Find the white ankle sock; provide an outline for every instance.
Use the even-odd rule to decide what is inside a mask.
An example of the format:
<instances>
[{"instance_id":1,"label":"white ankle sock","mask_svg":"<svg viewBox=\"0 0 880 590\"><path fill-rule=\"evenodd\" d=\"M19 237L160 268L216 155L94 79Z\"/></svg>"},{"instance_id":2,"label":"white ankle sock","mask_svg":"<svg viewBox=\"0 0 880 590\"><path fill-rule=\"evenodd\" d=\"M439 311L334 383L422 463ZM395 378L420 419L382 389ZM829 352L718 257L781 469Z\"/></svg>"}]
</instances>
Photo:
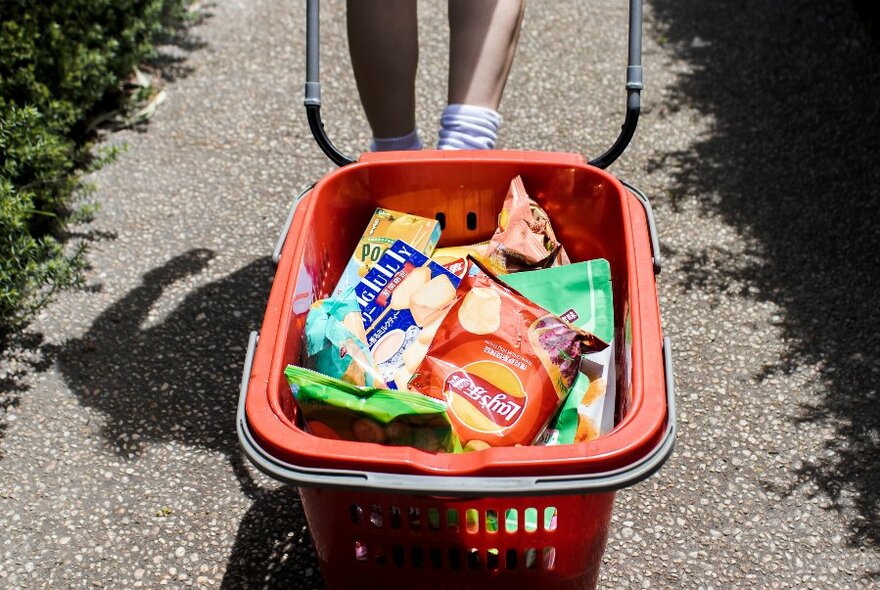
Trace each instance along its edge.
<instances>
[{"instance_id":1,"label":"white ankle sock","mask_svg":"<svg viewBox=\"0 0 880 590\"><path fill-rule=\"evenodd\" d=\"M450 104L444 110L441 116L441 126L437 148L443 150L454 150L493 149L497 138L497 134L501 121L501 115L490 108L461 104Z\"/></svg>"},{"instance_id":2,"label":"white ankle sock","mask_svg":"<svg viewBox=\"0 0 880 590\"><path fill-rule=\"evenodd\" d=\"M371 146L371 151L393 151L416 150L422 150L423 144L416 129L410 133L401 137L387 138L373 138Z\"/></svg>"}]
</instances>

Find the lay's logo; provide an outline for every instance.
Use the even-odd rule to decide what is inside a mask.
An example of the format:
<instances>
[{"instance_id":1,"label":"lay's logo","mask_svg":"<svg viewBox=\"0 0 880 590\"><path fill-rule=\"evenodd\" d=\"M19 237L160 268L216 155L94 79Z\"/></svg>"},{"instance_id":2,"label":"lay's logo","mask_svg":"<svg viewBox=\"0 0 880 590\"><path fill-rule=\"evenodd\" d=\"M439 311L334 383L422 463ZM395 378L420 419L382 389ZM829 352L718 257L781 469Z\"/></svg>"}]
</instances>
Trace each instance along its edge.
<instances>
[{"instance_id":1,"label":"lay's logo","mask_svg":"<svg viewBox=\"0 0 880 590\"><path fill-rule=\"evenodd\" d=\"M476 410L493 424L503 428L513 425L522 413L525 398L512 396L498 388L488 381L476 375L470 374L463 370L459 370L449 374L446 380L445 387L446 392L454 394L467 401L472 408ZM487 430L479 427L485 422L477 417L468 418L463 411L459 404L455 404L455 396L453 396L453 403L454 409L459 418L468 426L477 430Z\"/></svg>"}]
</instances>

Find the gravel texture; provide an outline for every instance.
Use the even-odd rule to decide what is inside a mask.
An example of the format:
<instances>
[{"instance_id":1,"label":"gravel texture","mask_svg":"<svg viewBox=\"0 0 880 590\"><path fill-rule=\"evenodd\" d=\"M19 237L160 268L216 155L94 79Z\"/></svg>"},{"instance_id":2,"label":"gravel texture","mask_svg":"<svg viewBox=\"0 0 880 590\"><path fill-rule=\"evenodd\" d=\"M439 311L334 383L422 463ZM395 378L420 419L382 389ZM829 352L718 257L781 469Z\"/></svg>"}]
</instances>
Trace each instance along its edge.
<instances>
[{"instance_id":1,"label":"gravel texture","mask_svg":"<svg viewBox=\"0 0 880 590\"><path fill-rule=\"evenodd\" d=\"M618 495L600 585L606 588L868 588L880 585L880 342L880 311L875 304L880 246L877 228L880 52L845 0L706 2L702 0L650 0L645 29L643 115L635 141L612 172L646 190L655 206L665 263L659 282L665 332L673 339L680 426L676 453L660 473ZM128 146L117 162L94 174L101 212L83 231L92 239L90 290L63 294L36 322L0 367L0 588L321 588L320 575L296 493L253 472L239 453L233 421L247 334L258 328L274 273L269 255L292 196L333 168L311 140L301 103L305 21L301 3L255 0L205 3L185 45L167 48L168 99L145 129L115 133L106 141ZM592 157L611 144L623 119L626 2L530 2L518 54L505 96L500 147L583 152ZM349 154L367 147L370 135L355 92L344 34L343 2L324 2L322 62L323 114L330 138ZM427 144L433 143L445 98L446 34L444 3L423 2L418 121Z\"/></svg>"}]
</instances>

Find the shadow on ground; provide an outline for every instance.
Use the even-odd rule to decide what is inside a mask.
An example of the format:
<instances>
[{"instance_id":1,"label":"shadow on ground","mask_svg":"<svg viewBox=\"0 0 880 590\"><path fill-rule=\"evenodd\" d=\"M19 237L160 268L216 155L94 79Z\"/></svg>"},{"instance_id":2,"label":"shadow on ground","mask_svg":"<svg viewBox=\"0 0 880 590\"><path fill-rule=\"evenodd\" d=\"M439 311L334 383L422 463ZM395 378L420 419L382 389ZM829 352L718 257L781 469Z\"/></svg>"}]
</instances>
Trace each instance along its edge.
<instances>
[{"instance_id":1,"label":"shadow on ground","mask_svg":"<svg viewBox=\"0 0 880 590\"><path fill-rule=\"evenodd\" d=\"M17 406L21 395L29 389L26 378L29 373L45 371L52 364L57 348L43 346L43 335L25 328L5 338L0 337L0 443L3 439L8 426L4 419L9 409ZM195 69L187 63L192 52L206 48L209 44L194 33L193 28L213 16L211 9L216 5L212 2L200 4L198 10L189 14L189 20L171 28L157 40L155 52L139 65L160 78L159 87L190 75ZM74 129L73 133L81 138L92 137L95 128L103 127L112 130L132 125L139 131L147 131L149 116L130 122L123 122L119 120L124 110L120 108L120 98L130 93L121 88L118 92L111 92L98 104L94 107L93 112ZM100 231L88 227L89 218L83 220L82 229L65 231L62 235L55 237L68 244L82 243L91 244L101 240L111 240L116 238L114 232ZM0 460L4 454L0 446Z\"/></svg>"},{"instance_id":2,"label":"shadow on ground","mask_svg":"<svg viewBox=\"0 0 880 590\"><path fill-rule=\"evenodd\" d=\"M729 282L747 283L751 292L781 308L779 326L788 348L777 365L765 368L764 375L817 365L823 393L807 406L791 410L797 420L831 425L837 434L819 457L804 457L801 465L793 466L800 485L818 486L851 525L853 544L880 543L880 486L876 475L880 470L880 307L876 304L880 247L877 214L880 210L880 170L876 151L880 134L880 50L847 0L820 0L709 2L702 0L652 0L660 40L693 68L678 79L676 95L663 102L690 106L715 121L710 136L695 142L692 152L672 154L657 164L676 172L676 194L697 200L758 244L758 251L732 263L731 254L721 249L692 253L682 266L693 270L681 279L698 285L705 276L721 277L718 288Z\"/></svg>"},{"instance_id":3,"label":"shadow on ground","mask_svg":"<svg viewBox=\"0 0 880 590\"><path fill-rule=\"evenodd\" d=\"M164 294L173 293L182 283L205 269L215 253L198 248L181 255L145 274L140 285L107 308L95 321L83 337L70 341L61 349L50 352L71 389L83 405L99 410L106 418L102 433L107 445L128 460L136 456L152 443L170 441L219 452L228 457L244 493L254 502L242 521L228 566L224 588L266 587L266 580L283 578L289 574L283 567L293 551L307 552L290 563L307 563L311 548L295 490L286 488L264 489L253 481L240 452L234 421L248 332L258 325L264 312L274 268L269 257L257 260L226 277L190 291L172 311L163 317L150 317L150 312Z\"/></svg>"},{"instance_id":4,"label":"shadow on ground","mask_svg":"<svg viewBox=\"0 0 880 590\"><path fill-rule=\"evenodd\" d=\"M195 69L187 63L188 56L193 52L207 47L208 43L194 33L193 28L202 24L213 16L211 9L215 7L216 2L192 4L198 9L187 13L188 20L167 30L156 42L156 48L153 55L149 57L145 65L159 73L164 80L171 82L188 77Z\"/></svg>"},{"instance_id":5,"label":"shadow on ground","mask_svg":"<svg viewBox=\"0 0 880 590\"><path fill-rule=\"evenodd\" d=\"M287 590L294 588L305 590L322 587L316 558L296 489L288 485L272 490L256 488L250 495L255 500L240 523L232 553L228 561L225 575L220 590L245 590L256 588L263 590Z\"/></svg>"},{"instance_id":6,"label":"shadow on ground","mask_svg":"<svg viewBox=\"0 0 880 590\"><path fill-rule=\"evenodd\" d=\"M34 332L23 332L10 335L4 339L0 339L0 442L1 444L8 428L7 417L10 410L18 406L20 402L20 396L29 390L28 375L35 372L44 372L51 364L51 360L45 355L40 352L44 339L42 334ZM0 460L4 458L4 450L0 443Z\"/></svg>"}]
</instances>

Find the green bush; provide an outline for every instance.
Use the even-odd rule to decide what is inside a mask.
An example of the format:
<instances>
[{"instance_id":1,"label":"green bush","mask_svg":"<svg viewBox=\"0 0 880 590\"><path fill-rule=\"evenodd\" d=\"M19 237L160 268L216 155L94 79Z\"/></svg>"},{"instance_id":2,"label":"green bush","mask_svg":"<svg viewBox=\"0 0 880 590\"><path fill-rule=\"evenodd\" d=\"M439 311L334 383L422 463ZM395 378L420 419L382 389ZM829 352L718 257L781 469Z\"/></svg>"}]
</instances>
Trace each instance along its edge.
<instances>
[{"instance_id":1,"label":"green bush","mask_svg":"<svg viewBox=\"0 0 880 590\"><path fill-rule=\"evenodd\" d=\"M23 326L56 290L79 284L84 264L83 243L65 243L65 229L85 211L76 201L81 191L80 175L93 161L86 131L89 120L102 111L114 108L123 95L119 91L122 83L151 52L156 39L182 20L188 0L0 0L0 338Z\"/></svg>"}]
</instances>

